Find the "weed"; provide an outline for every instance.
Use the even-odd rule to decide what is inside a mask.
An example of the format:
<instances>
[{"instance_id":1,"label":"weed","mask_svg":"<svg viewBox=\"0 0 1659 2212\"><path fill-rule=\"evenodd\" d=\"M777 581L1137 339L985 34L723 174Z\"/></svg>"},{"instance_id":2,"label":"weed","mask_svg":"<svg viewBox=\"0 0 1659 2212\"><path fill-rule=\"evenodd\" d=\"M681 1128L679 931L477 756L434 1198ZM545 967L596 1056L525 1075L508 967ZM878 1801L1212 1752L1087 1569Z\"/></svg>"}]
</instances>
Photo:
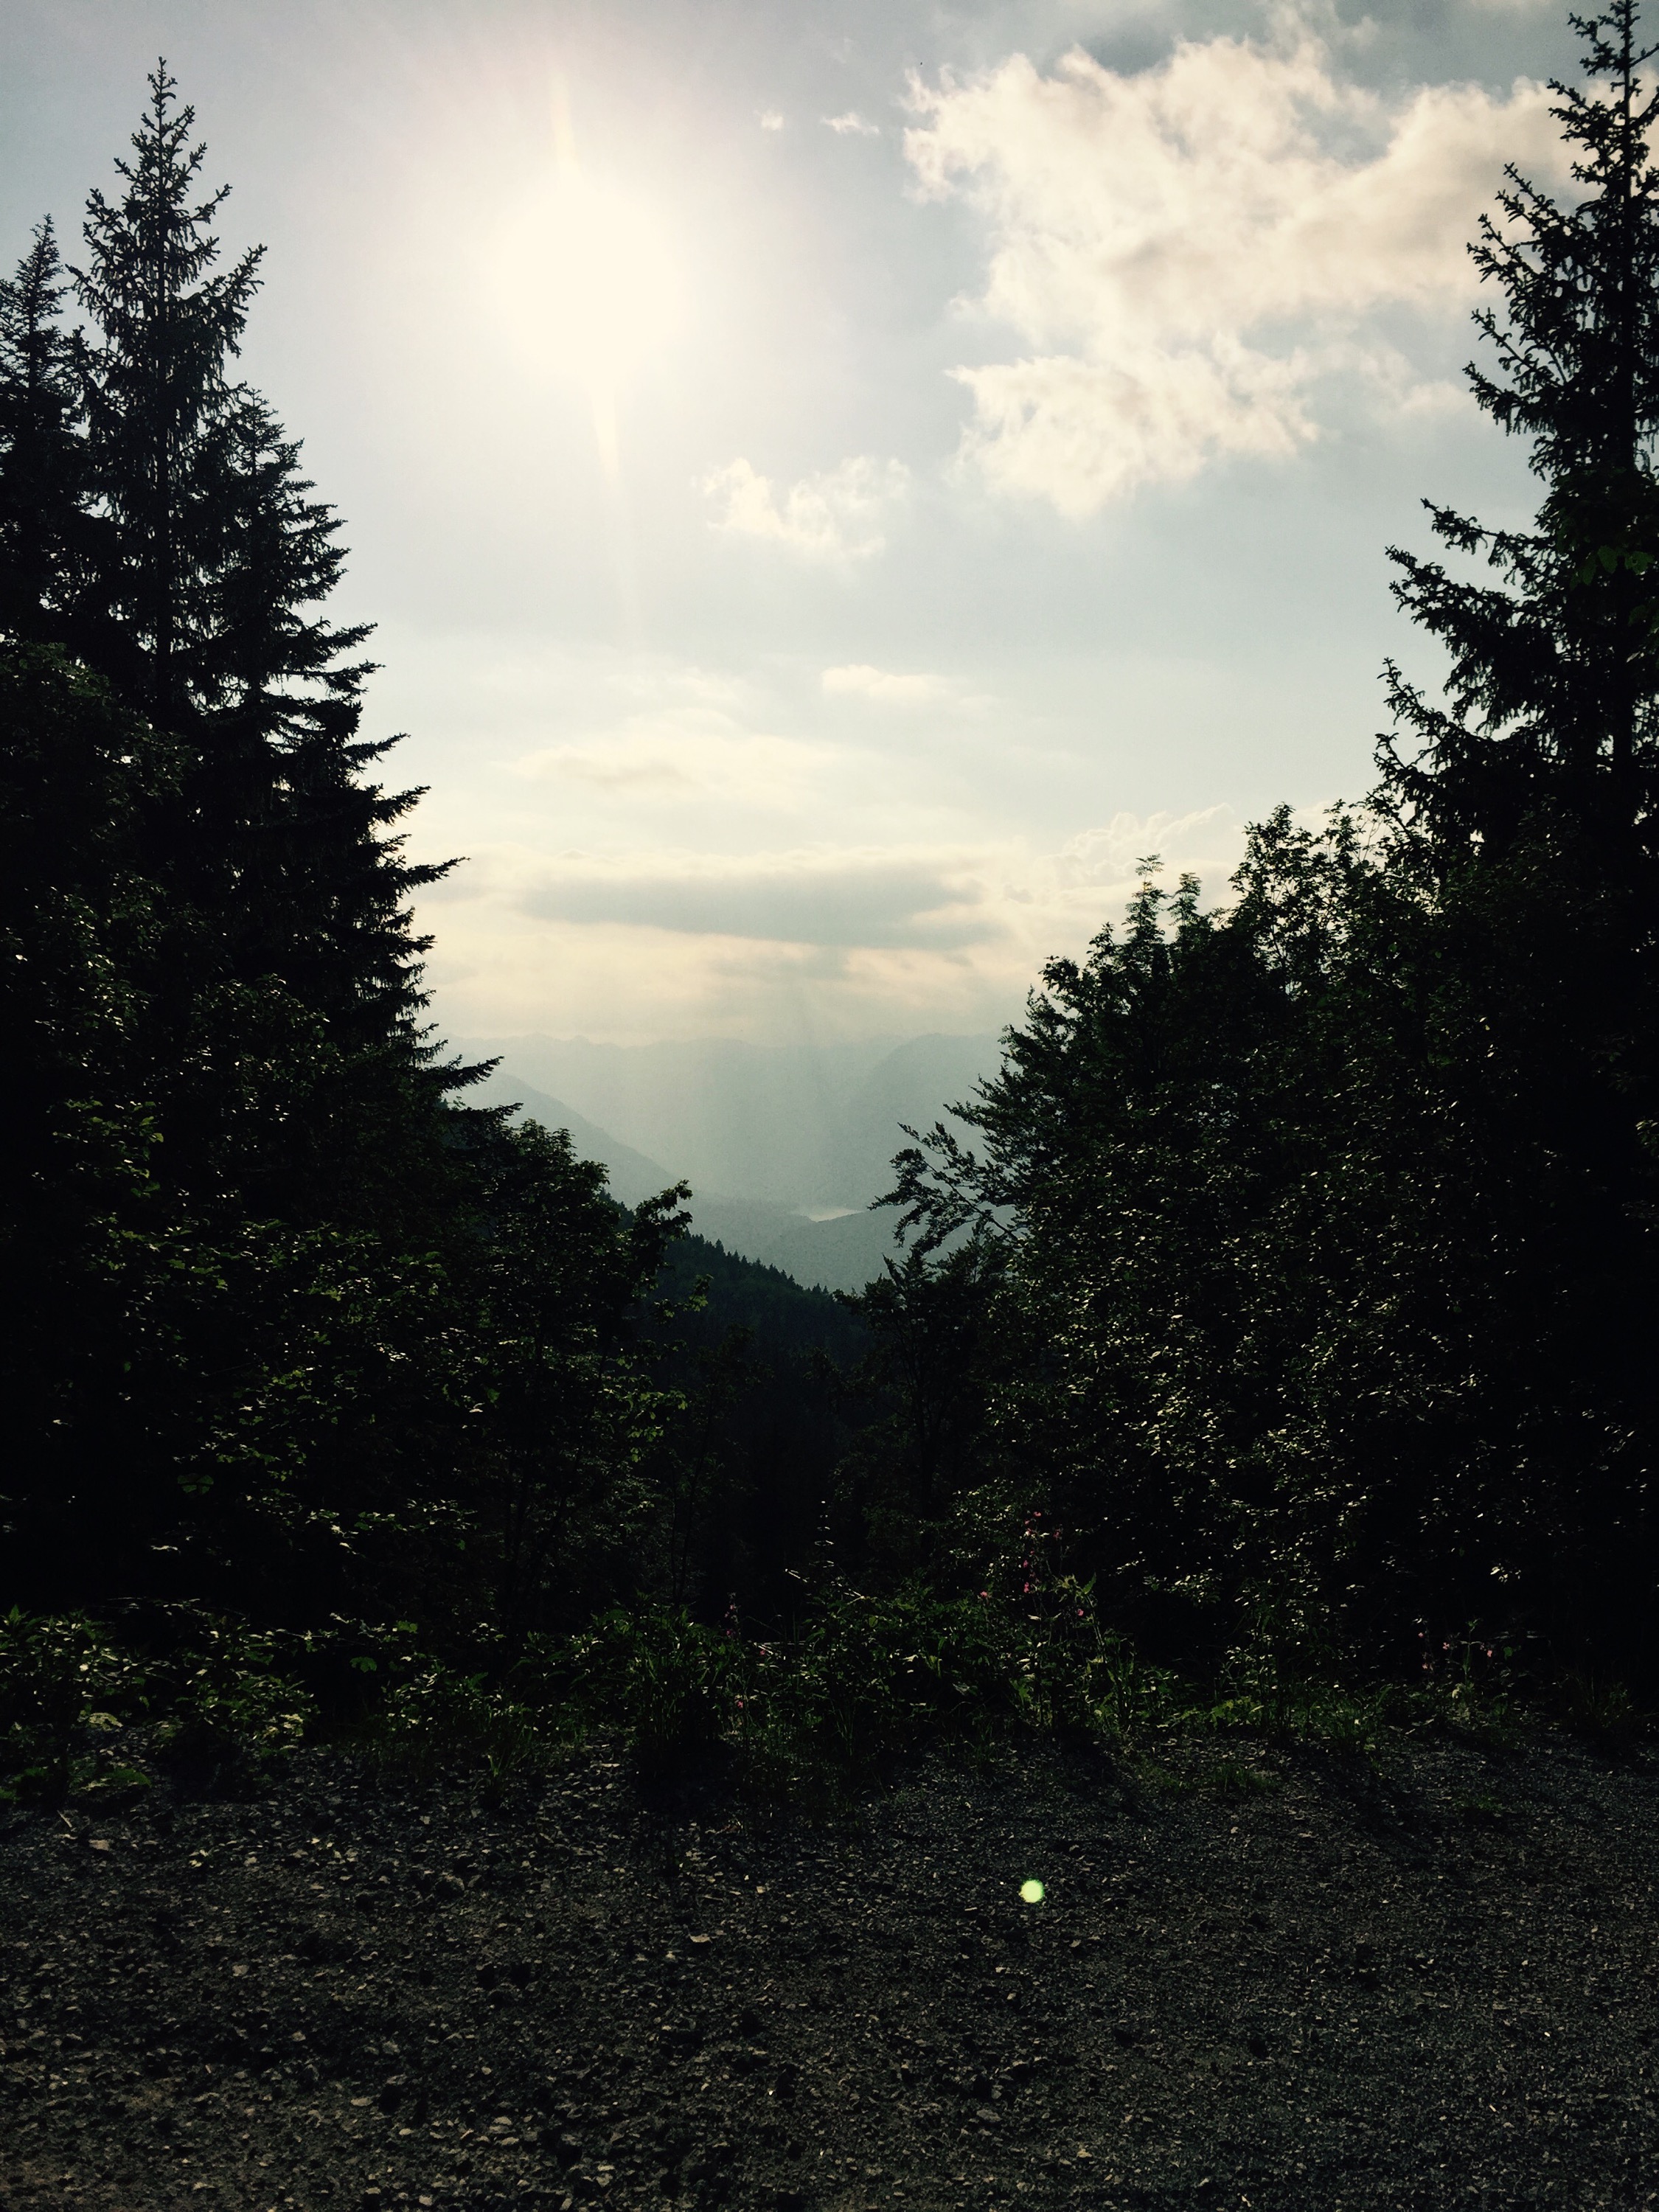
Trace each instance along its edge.
<instances>
[{"instance_id":1,"label":"weed","mask_svg":"<svg viewBox=\"0 0 1659 2212\"><path fill-rule=\"evenodd\" d=\"M1501 1801L1489 1794L1478 1794L1455 1799L1455 1809L1471 1825L1492 1826L1502 1819L1505 1809Z\"/></svg>"},{"instance_id":2,"label":"weed","mask_svg":"<svg viewBox=\"0 0 1659 2212\"><path fill-rule=\"evenodd\" d=\"M1194 1709L1185 1716L1188 1724L1203 1730L1261 1735L1273 1740L1315 1744L1361 1759L1368 1759L1391 1711L1394 1694L1387 1686L1358 1692L1329 1682L1280 1674L1269 1684L1258 1682L1233 1689L1207 1707Z\"/></svg>"},{"instance_id":3,"label":"weed","mask_svg":"<svg viewBox=\"0 0 1659 2212\"><path fill-rule=\"evenodd\" d=\"M148 1786L149 1776L134 1759L134 1749L190 1771L257 1770L299 1744L315 1717L314 1702L292 1668L307 1639L251 1630L243 1624L182 1607L156 1609L137 1632L122 1634L86 1616L33 1616L15 1608L0 1622L0 1796L25 1802L58 1802L70 1796L111 1797ZM146 1636L163 1650L143 1649Z\"/></svg>"},{"instance_id":4,"label":"weed","mask_svg":"<svg viewBox=\"0 0 1659 2212\"><path fill-rule=\"evenodd\" d=\"M459 1766L482 1767L495 1789L522 1774L544 1769L568 1743L570 1732L488 1683L483 1673L464 1674L435 1662L418 1663L389 1690L379 1709L360 1729L359 1737L374 1765L387 1776L405 1783L424 1783L445 1770Z\"/></svg>"},{"instance_id":5,"label":"weed","mask_svg":"<svg viewBox=\"0 0 1659 2212\"><path fill-rule=\"evenodd\" d=\"M1218 1796L1243 1798L1274 1793L1283 1787L1282 1778L1260 1768L1247 1766L1235 1761L1223 1761L1210 1771L1206 1778L1206 1786Z\"/></svg>"},{"instance_id":6,"label":"weed","mask_svg":"<svg viewBox=\"0 0 1659 2212\"><path fill-rule=\"evenodd\" d=\"M204 1617L195 1624L190 1648L180 1653L169 1671L170 1711L158 1729L158 1748L167 1761L220 1774L231 1768L256 1771L281 1759L302 1741L316 1716L315 1700L290 1669L306 1639L251 1629L238 1622Z\"/></svg>"},{"instance_id":7,"label":"weed","mask_svg":"<svg viewBox=\"0 0 1659 2212\"><path fill-rule=\"evenodd\" d=\"M684 1608L653 1608L632 1613L618 1607L604 1615L586 1636L578 1639L573 1655L574 1688L581 1708L598 1721L620 1726L640 1769L653 1778L669 1779L707 1759L742 1724L744 1650L738 1637L696 1622Z\"/></svg>"},{"instance_id":8,"label":"weed","mask_svg":"<svg viewBox=\"0 0 1659 2212\"><path fill-rule=\"evenodd\" d=\"M1604 1749L1623 1751L1646 1730L1647 1721L1626 1685L1616 1678L1599 1677L1590 1673L1577 1671L1568 1675L1563 1686L1563 1703L1568 1724Z\"/></svg>"},{"instance_id":9,"label":"weed","mask_svg":"<svg viewBox=\"0 0 1659 2212\"><path fill-rule=\"evenodd\" d=\"M85 1616L53 1617L27 1614L15 1607L0 1622L0 1796L22 1802L57 1802L76 1790L115 1787L119 1767L111 1754L112 1744L127 1721L143 1716L150 1688L148 1669L131 1654L119 1648L102 1628Z\"/></svg>"}]
</instances>

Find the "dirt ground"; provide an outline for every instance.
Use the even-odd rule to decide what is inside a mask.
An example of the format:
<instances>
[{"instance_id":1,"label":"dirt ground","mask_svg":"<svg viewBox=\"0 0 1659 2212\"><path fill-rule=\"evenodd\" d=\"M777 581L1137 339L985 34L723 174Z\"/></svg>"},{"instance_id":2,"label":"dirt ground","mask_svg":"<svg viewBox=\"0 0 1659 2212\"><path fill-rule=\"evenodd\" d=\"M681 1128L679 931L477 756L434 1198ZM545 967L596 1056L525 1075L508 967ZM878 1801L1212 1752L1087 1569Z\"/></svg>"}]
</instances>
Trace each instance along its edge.
<instances>
[{"instance_id":1,"label":"dirt ground","mask_svg":"<svg viewBox=\"0 0 1659 2212\"><path fill-rule=\"evenodd\" d=\"M470 1786L389 1792L336 1755L310 1753L267 1795L212 1802L159 1790L121 1814L8 1813L0 1828L0 2204L118 2212L367 2208L763 2208L764 2212L1060 2206L1290 2212L1376 2207L1631 2207L1659 2203L1659 1964L1654 1890L1659 1768L1550 1737L1503 1753L1448 1739L1394 1742L1371 1772L1315 1754L1170 1745L1139 1769L1054 1753L986 1775L938 1760L836 1829L787 1815L759 1821L713 1796L667 1808L642 1801L623 1764L599 1752L493 1808Z\"/></svg>"}]
</instances>

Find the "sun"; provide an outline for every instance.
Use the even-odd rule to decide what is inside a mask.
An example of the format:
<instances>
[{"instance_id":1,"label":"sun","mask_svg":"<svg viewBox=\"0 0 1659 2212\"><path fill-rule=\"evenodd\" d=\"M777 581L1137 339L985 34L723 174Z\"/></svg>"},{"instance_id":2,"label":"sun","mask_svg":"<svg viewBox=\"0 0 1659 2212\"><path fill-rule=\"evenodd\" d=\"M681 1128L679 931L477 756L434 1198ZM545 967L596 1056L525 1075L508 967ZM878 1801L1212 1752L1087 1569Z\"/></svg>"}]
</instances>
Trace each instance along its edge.
<instances>
[{"instance_id":1,"label":"sun","mask_svg":"<svg viewBox=\"0 0 1659 2212\"><path fill-rule=\"evenodd\" d=\"M665 228L651 210L613 187L591 179L574 166L564 166L514 226L502 272L520 336L551 367L574 373L596 391L614 390L672 337L681 320L684 289L681 270Z\"/></svg>"}]
</instances>

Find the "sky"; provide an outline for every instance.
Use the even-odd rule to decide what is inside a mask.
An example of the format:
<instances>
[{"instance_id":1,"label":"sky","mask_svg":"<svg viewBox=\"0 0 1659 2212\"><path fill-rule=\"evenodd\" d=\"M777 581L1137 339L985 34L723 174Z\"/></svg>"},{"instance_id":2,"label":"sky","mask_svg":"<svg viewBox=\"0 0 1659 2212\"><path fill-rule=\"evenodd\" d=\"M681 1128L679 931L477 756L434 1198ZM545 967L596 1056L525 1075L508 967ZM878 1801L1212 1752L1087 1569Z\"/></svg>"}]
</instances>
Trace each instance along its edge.
<instances>
[{"instance_id":1,"label":"sky","mask_svg":"<svg viewBox=\"0 0 1659 2212\"><path fill-rule=\"evenodd\" d=\"M1080 953L1153 854L1223 898L1245 824L1282 800L1309 816L1368 788L1388 655L1431 681L1435 664L1389 599L1388 544L1427 545L1425 496L1511 521L1530 511L1524 454L1480 417L1462 387L1477 288L1465 246L1509 160L1547 185L1559 181L1545 79L1574 71L1563 15L1523 0L1411 0L1382 8L1116 0L0 0L0 249L15 258L49 211L73 261L88 189L108 189L160 53L196 108L227 252L267 247L242 366L288 424L352 552L337 614L377 623L370 733L406 733L386 772L427 790L410 833L418 858L466 857L420 907L437 1016L452 1036L542 1032L627 1044L713 1036L779 1044L994 1029L1017 1016L1045 957Z\"/></svg>"}]
</instances>

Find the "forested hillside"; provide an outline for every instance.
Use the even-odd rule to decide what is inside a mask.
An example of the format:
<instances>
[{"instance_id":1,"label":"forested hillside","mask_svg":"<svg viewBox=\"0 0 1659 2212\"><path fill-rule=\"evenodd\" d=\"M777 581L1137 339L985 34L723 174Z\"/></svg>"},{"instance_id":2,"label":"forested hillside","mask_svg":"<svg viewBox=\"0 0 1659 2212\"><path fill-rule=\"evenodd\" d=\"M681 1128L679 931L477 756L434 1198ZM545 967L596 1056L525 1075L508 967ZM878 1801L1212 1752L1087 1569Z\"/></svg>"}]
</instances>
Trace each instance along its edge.
<instances>
[{"instance_id":1,"label":"forested hillside","mask_svg":"<svg viewBox=\"0 0 1659 2212\"><path fill-rule=\"evenodd\" d=\"M1396 550L1396 599L1449 664L1437 695L1395 673L1373 795L1310 828L1285 806L1256 826L1227 900L1147 871L1126 924L1048 968L994 1075L898 1157L893 1195L907 1256L840 1304L685 1236L684 1185L621 1206L565 1134L473 1103L480 1079L432 1030L410 900L445 872L406 857L410 808L362 726L370 638L325 612L345 556L294 438L236 371L260 257L223 264L195 119L163 65L110 197L94 190L72 268L44 222L0 295L0 1023L12 1048L3 1099L4 1752L13 1790L50 1796L108 1783L90 1711L260 1758L304 1733L522 1759L599 1714L659 1765L728 1753L780 1788L830 1765L864 1774L930 1734L1033 1727L1112 1735L1152 1709L1304 1725L1443 1688L1455 1653L1469 1694L1583 1691L1604 1715L1639 1706L1656 1674L1659 1081L1659 186L1633 8L1625 0L1584 31L1585 81L1557 94L1577 196L1559 205L1516 175L1473 249L1488 289L1474 399L1527 449L1540 495L1529 528L1498 530L1431 504L1439 557Z\"/></svg>"}]
</instances>

